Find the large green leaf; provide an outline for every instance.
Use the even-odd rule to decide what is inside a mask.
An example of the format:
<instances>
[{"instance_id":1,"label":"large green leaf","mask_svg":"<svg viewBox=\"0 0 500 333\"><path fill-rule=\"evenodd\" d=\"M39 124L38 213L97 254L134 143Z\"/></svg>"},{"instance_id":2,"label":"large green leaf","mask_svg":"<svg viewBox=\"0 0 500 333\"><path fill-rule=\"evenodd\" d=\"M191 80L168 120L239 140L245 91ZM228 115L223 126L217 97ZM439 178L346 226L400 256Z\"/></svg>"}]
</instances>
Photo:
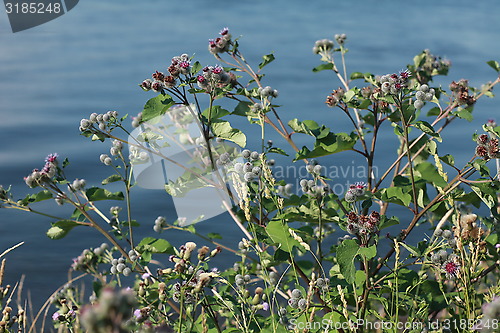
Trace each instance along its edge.
<instances>
[{"instance_id":1,"label":"large green leaf","mask_svg":"<svg viewBox=\"0 0 500 333\"><path fill-rule=\"evenodd\" d=\"M114 174L104 179L101 183L102 185L106 185L113 182L119 181L123 179L120 175L116 174Z\"/></svg>"},{"instance_id":2,"label":"large green leaf","mask_svg":"<svg viewBox=\"0 0 500 333\"><path fill-rule=\"evenodd\" d=\"M105 189L100 188L96 187L92 187L92 188L87 189L85 193L89 201L111 200L124 200L124 196L122 192L111 192Z\"/></svg>"},{"instance_id":3,"label":"large green leaf","mask_svg":"<svg viewBox=\"0 0 500 333\"><path fill-rule=\"evenodd\" d=\"M226 115L230 114L230 112L224 109L221 106L217 105L216 105L211 108L212 109L209 108L205 109L202 114L205 118L210 120L217 119L218 119Z\"/></svg>"},{"instance_id":4,"label":"large green leaf","mask_svg":"<svg viewBox=\"0 0 500 333\"><path fill-rule=\"evenodd\" d=\"M362 257L366 257L367 259L371 259L375 257L377 252L377 249L375 244L369 247L360 247L358 251L358 252Z\"/></svg>"},{"instance_id":5,"label":"large green leaf","mask_svg":"<svg viewBox=\"0 0 500 333\"><path fill-rule=\"evenodd\" d=\"M439 173L435 165L429 162L421 162L415 167L416 175L427 182L439 187L443 188L447 186L447 182Z\"/></svg>"},{"instance_id":6,"label":"large green leaf","mask_svg":"<svg viewBox=\"0 0 500 333\"><path fill-rule=\"evenodd\" d=\"M336 255L337 261L340 267L340 271L348 283L351 284L355 281L355 268L354 259L358 253L359 249L359 246L355 240L351 239L346 239L338 246Z\"/></svg>"},{"instance_id":7,"label":"large green leaf","mask_svg":"<svg viewBox=\"0 0 500 333\"><path fill-rule=\"evenodd\" d=\"M270 54L265 55L261 58L263 58L263 61L258 65L259 69L261 69L265 67L268 64L275 60L275 58L273 54L272 53Z\"/></svg>"},{"instance_id":8,"label":"large green leaf","mask_svg":"<svg viewBox=\"0 0 500 333\"><path fill-rule=\"evenodd\" d=\"M174 254L175 252L172 245L166 240L164 239L159 239L151 237L144 237L138 245L138 247L140 247L154 253L161 253Z\"/></svg>"},{"instance_id":9,"label":"large green leaf","mask_svg":"<svg viewBox=\"0 0 500 333\"><path fill-rule=\"evenodd\" d=\"M404 206L408 206L412 200L412 196L407 192L411 190L410 186L403 187L399 186L395 186L397 187L392 187L380 190L380 194L378 195L382 201L394 203Z\"/></svg>"},{"instance_id":10,"label":"large green leaf","mask_svg":"<svg viewBox=\"0 0 500 333\"><path fill-rule=\"evenodd\" d=\"M311 120L306 120L302 121L302 122L295 118L289 121L288 124L292 129L294 132L298 133L307 134L312 136L315 134L313 134L312 130L315 130L319 128L319 126L315 121Z\"/></svg>"},{"instance_id":11,"label":"large green leaf","mask_svg":"<svg viewBox=\"0 0 500 333\"><path fill-rule=\"evenodd\" d=\"M252 102L242 101L240 101L237 105L234 110L231 114L237 115L240 116L254 116L255 114L250 110L250 106L254 105L253 104Z\"/></svg>"},{"instance_id":12,"label":"large green leaf","mask_svg":"<svg viewBox=\"0 0 500 333\"><path fill-rule=\"evenodd\" d=\"M284 251L290 253L295 245L299 247L303 248L298 241L294 239L291 235L289 231L290 228L288 226L277 220L273 220L267 225L266 230L269 236L275 243L279 244L279 248Z\"/></svg>"},{"instance_id":13,"label":"large green leaf","mask_svg":"<svg viewBox=\"0 0 500 333\"><path fill-rule=\"evenodd\" d=\"M50 227L46 234L49 238L56 240L56 239L60 239L66 236L72 229L80 224L74 221L70 220L61 220L52 224L51 229Z\"/></svg>"},{"instance_id":14,"label":"large green leaf","mask_svg":"<svg viewBox=\"0 0 500 333\"><path fill-rule=\"evenodd\" d=\"M313 72L317 72L325 70L329 70L333 69L333 64L331 63L325 63L327 64L322 64L312 69Z\"/></svg>"},{"instance_id":15,"label":"large green leaf","mask_svg":"<svg viewBox=\"0 0 500 333\"><path fill-rule=\"evenodd\" d=\"M490 209L497 206L498 198L497 200L498 191L498 187L496 186L491 186L490 184L486 183L477 183L473 186L471 186L471 188L474 192Z\"/></svg>"},{"instance_id":16,"label":"large green leaf","mask_svg":"<svg viewBox=\"0 0 500 333\"><path fill-rule=\"evenodd\" d=\"M434 129L432 125L425 121L418 121L412 125L425 133L431 136L436 138L437 141L441 142L442 140L440 135Z\"/></svg>"},{"instance_id":17,"label":"large green leaf","mask_svg":"<svg viewBox=\"0 0 500 333\"><path fill-rule=\"evenodd\" d=\"M357 136L353 133L350 136L346 133L340 133L336 134L331 132L325 135L323 131L321 131L316 140L313 150L310 150L305 146L300 150L296 153L295 161L296 160L307 158L312 158L324 156L337 153L348 150L352 149L356 143Z\"/></svg>"},{"instance_id":18,"label":"large green leaf","mask_svg":"<svg viewBox=\"0 0 500 333\"><path fill-rule=\"evenodd\" d=\"M152 98L145 103L144 109L142 113L142 121L149 121L164 114L168 108L169 108L176 103L173 100L170 95L166 94L160 94Z\"/></svg>"},{"instance_id":19,"label":"large green leaf","mask_svg":"<svg viewBox=\"0 0 500 333\"><path fill-rule=\"evenodd\" d=\"M24 206L33 203L45 200L51 199L53 196L51 192L47 190L44 190L37 193L28 195L23 199L19 203Z\"/></svg>"},{"instance_id":20,"label":"large green leaf","mask_svg":"<svg viewBox=\"0 0 500 333\"><path fill-rule=\"evenodd\" d=\"M494 69L497 73L500 72L500 66L498 62L498 61L491 60L487 62L488 65Z\"/></svg>"},{"instance_id":21,"label":"large green leaf","mask_svg":"<svg viewBox=\"0 0 500 333\"><path fill-rule=\"evenodd\" d=\"M246 147L246 137L244 133L237 129L231 127L230 123L228 121L224 121L217 118L212 124L212 129L213 133L216 137L231 141L237 144L241 147Z\"/></svg>"},{"instance_id":22,"label":"large green leaf","mask_svg":"<svg viewBox=\"0 0 500 333\"><path fill-rule=\"evenodd\" d=\"M455 115L462 119L464 119L470 122L473 120L473 116L471 112L472 111L472 107L467 107L469 108L458 108L455 112L454 110L453 115Z\"/></svg>"}]
</instances>

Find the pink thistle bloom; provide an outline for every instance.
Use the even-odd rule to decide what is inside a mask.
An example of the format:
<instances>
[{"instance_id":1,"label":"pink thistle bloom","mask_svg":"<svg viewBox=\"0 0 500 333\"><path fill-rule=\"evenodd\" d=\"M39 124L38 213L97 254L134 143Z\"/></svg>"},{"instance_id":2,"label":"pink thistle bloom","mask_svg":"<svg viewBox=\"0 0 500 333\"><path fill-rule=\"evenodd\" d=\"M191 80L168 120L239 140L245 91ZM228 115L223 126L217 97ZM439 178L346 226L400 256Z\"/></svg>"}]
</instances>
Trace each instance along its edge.
<instances>
[{"instance_id":1,"label":"pink thistle bloom","mask_svg":"<svg viewBox=\"0 0 500 333\"><path fill-rule=\"evenodd\" d=\"M191 64L187 61L182 61L179 65L179 67L184 68L188 68L190 65Z\"/></svg>"},{"instance_id":2,"label":"pink thistle bloom","mask_svg":"<svg viewBox=\"0 0 500 333\"><path fill-rule=\"evenodd\" d=\"M400 77L404 79L408 79L411 75L411 72L408 70L403 70L405 71L401 71L399 75L400 75Z\"/></svg>"},{"instance_id":3,"label":"pink thistle bloom","mask_svg":"<svg viewBox=\"0 0 500 333\"><path fill-rule=\"evenodd\" d=\"M56 161L57 157L58 159L58 154L56 153L52 154L50 154L46 157L45 162L48 163L54 163L55 165Z\"/></svg>"},{"instance_id":4,"label":"pink thistle bloom","mask_svg":"<svg viewBox=\"0 0 500 333\"><path fill-rule=\"evenodd\" d=\"M460 269L460 265L454 261L452 260L447 260L447 261L443 263L442 268L445 272L448 278L451 278L449 279L456 277L459 273Z\"/></svg>"},{"instance_id":5,"label":"pink thistle bloom","mask_svg":"<svg viewBox=\"0 0 500 333\"><path fill-rule=\"evenodd\" d=\"M219 74L223 71L222 67L218 66L217 66L211 71L215 74Z\"/></svg>"}]
</instances>

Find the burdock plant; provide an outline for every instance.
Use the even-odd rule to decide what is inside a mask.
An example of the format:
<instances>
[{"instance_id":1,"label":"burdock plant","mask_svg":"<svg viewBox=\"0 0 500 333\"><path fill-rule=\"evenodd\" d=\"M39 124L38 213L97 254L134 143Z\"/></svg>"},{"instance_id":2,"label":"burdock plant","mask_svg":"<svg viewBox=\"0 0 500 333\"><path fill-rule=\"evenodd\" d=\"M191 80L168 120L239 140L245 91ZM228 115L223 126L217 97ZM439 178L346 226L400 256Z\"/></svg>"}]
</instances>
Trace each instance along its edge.
<instances>
[{"instance_id":1,"label":"burdock plant","mask_svg":"<svg viewBox=\"0 0 500 333\"><path fill-rule=\"evenodd\" d=\"M123 191L112 192L82 179L66 179L67 162L54 153L48 156L42 169L30 172L24 180L29 187L41 190L18 201L9 189L0 186L0 206L41 214L54 220L46 235L56 240L83 225L95 229L110 244L84 250L71 267L71 272L94 276L93 291L88 302L77 296L70 284L57 293L52 323L62 331L165 332L366 332L381 324L393 333L403 326L409 332L453 330L468 333L479 327L498 328L499 267L498 146L499 128L492 120L483 126L481 134L470 133L477 145L466 164L456 165L453 156L441 151L441 133L460 121L473 119L473 110L483 96L493 97L492 90L500 77L476 90L465 80L450 83L450 92L433 83L434 76L447 74L450 62L423 50L405 70L379 75L356 72L347 75L347 35L316 41L312 51L322 57L314 72L329 71L341 82L325 99L334 119L343 113L352 125L351 131L340 132L311 120L290 119L286 124L280 115L278 90L265 84L264 68L276 59L273 54L265 55L257 66L243 56L243 48L226 27L207 45L216 62L205 66L183 52L138 85L151 97L130 124L116 111L90 115L78 124L81 134L95 141L110 142L109 153L96 158L114 172L100 184L122 183ZM150 222L132 214L130 193L139 181L133 172L156 161L174 164L181 174L165 181L164 188L172 197L183 197L202 188L211 188L241 232L239 244L224 245L222 229L203 235L184 216L171 222L161 216ZM362 156L368 175L338 195L331 190L333 183L326 172L331 154ZM273 173L274 154L289 156L293 163L306 163L307 179L296 180L301 192ZM38 211L35 203L49 199L75 208L70 218ZM211 246L199 246L191 240L177 248L170 244L170 229L183 230ZM244 130L234 128L229 121L241 116L260 128L260 136L249 142ZM393 155L378 155L378 137L396 136ZM12 333L16 322L11 316L12 308L4 306L0 331ZM149 225L161 236L138 239L133 232L140 223ZM211 267L211 259L223 251L228 267ZM297 147L295 138L304 134L313 140L312 146ZM123 201L108 212L100 208L100 201ZM167 152L173 148L190 158L178 159ZM402 206L406 212L392 217L393 206ZM381 176L374 172L375 166L388 164ZM409 234L425 235L424 241L414 241ZM498 74L500 67L496 61L487 62ZM269 131L280 138L269 143Z\"/></svg>"}]
</instances>

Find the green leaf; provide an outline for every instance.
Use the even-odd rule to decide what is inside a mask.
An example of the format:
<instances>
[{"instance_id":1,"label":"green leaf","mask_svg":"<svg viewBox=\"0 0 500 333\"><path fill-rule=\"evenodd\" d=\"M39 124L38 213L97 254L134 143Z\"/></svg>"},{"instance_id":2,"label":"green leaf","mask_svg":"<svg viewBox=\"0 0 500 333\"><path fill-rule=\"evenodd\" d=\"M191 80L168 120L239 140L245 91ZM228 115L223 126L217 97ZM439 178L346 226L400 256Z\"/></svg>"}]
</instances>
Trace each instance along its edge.
<instances>
[{"instance_id":1,"label":"green leaf","mask_svg":"<svg viewBox=\"0 0 500 333\"><path fill-rule=\"evenodd\" d=\"M248 116L250 111L250 106L254 104L253 103L244 101L240 101L237 105L232 113L232 114L242 116Z\"/></svg>"},{"instance_id":2,"label":"green leaf","mask_svg":"<svg viewBox=\"0 0 500 333\"><path fill-rule=\"evenodd\" d=\"M380 229L378 230L382 230L388 227L399 224L399 221L397 217L387 218L384 214L381 218L381 220L378 228Z\"/></svg>"},{"instance_id":3,"label":"green leaf","mask_svg":"<svg viewBox=\"0 0 500 333\"><path fill-rule=\"evenodd\" d=\"M381 191L381 198L383 201L395 203L400 205L407 206L410 204L411 200L411 195L408 193L404 192L402 187L389 187L391 188L383 189Z\"/></svg>"},{"instance_id":4,"label":"green leaf","mask_svg":"<svg viewBox=\"0 0 500 333\"><path fill-rule=\"evenodd\" d=\"M434 107L432 108L427 112L427 116L438 116L441 112L440 108L438 107Z\"/></svg>"},{"instance_id":5,"label":"green leaf","mask_svg":"<svg viewBox=\"0 0 500 333\"><path fill-rule=\"evenodd\" d=\"M356 96L357 91L359 91L359 89L355 87L346 92L343 98L344 102L348 103L349 102Z\"/></svg>"},{"instance_id":6,"label":"green leaf","mask_svg":"<svg viewBox=\"0 0 500 333\"><path fill-rule=\"evenodd\" d=\"M290 253L294 245L298 247L303 248L298 241L294 239L291 235L289 231L290 228L288 226L277 220L273 220L267 225L266 230L267 233L274 243L279 244L279 248L284 251Z\"/></svg>"},{"instance_id":7,"label":"green leaf","mask_svg":"<svg viewBox=\"0 0 500 333\"><path fill-rule=\"evenodd\" d=\"M327 64L322 64L312 69L313 72L319 72L325 70L329 70L333 69L333 64L331 63L325 63Z\"/></svg>"},{"instance_id":8,"label":"green leaf","mask_svg":"<svg viewBox=\"0 0 500 333\"><path fill-rule=\"evenodd\" d=\"M425 121L418 121L412 125L425 133L431 136L436 138L437 141L441 142L442 140L439 134L434 129L432 125Z\"/></svg>"},{"instance_id":9,"label":"green leaf","mask_svg":"<svg viewBox=\"0 0 500 333\"><path fill-rule=\"evenodd\" d=\"M426 54L427 53L423 52L418 55L415 56L413 60L414 60L414 66L417 68L421 67L424 63L426 58Z\"/></svg>"},{"instance_id":10,"label":"green leaf","mask_svg":"<svg viewBox=\"0 0 500 333\"><path fill-rule=\"evenodd\" d=\"M494 69L497 73L500 72L500 66L498 62L498 61L491 60L487 62L488 65Z\"/></svg>"},{"instance_id":11,"label":"green leaf","mask_svg":"<svg viewBox=\"0 0 500 333\"><path fill-rule=\"evenodd\" d=\"M237 129L231 127L230 123L227 121L225 121L218 119L212 123L212 129L213 133L216 137L231 141L237 144L241 147L246 147L246 137L244 133Z\"/></svg>"},{"instance_id":12,"label":"green leaf","mask_svg":"<svg viewBox=\"0 0 500 333\"><path fill-rule=\"evenodd\" d=\"M429 162L422 162L417 164L415 168L417 175L422 179L429 183L439 187L444 188L448 185L447 181L440 175L435 165Z\"/></svg>"},{"instance_id":13,"label":"green leaf","mask_svg":"<svg viewBox=\"0 0 500 333\"><path fill-rule=\"evenodd\" d=\"M218 233L208 233L207 236L208 238L213 239L222 239L222 236Z\"/></svg>"},{"instance_id":14,"label":"green leaf","mask_svg":"<svg viewBox=\"0 0 500 333\"><path fill-rule=\"evenodd\" d=\"M350 136L346 133L339 133L337 134L330 132L326 135L322 132L321 136L317 136L313 151L304 146L301 150L296 153L295 161L301 159L308 158L312 158L324 156L333 154L352 149L356 142L356 136L353 132Z\"/></svg>"},{"instance_id":15,"label":"green leaf","mask_svg":"<svg viewBox=\"0 0 500 333\"><path fill-rule=\"evenodd\" d=\"M473 120L473 117L470 110L468 109L460 108L454 112L452 113L462 119L464 119L470 122Z\"/></svg>"},{"instance_id":16,"label":"green leaf","mask_svg":"<svg viewBox=\"0 0 500 333\"><path fill-rule=\"evenodd\" d=\"M399 124L395 123L390 124L394 127L394 133L399 136L404 136L404 131L402 127Z\"/></svg>"},{"instance_id":17,"label":"green leaf","mask_svg":"<svg viewBox=\"0 0 500 333\"><path fill-rule=\"evenodd\" d=\"M105 189L100 188L96 187L92 187L92 188L87 189L85 193L89 201L111 200L124 200L124 196L122 192L111 192Z\"/></svg>"},{"instance_id":18,"label":"green leaf","mask_svg":"<svg viewBox=\"0 0 500 333\"><path fill-rule=\"evenodd\" d=\"M99 132L94 134L93 134L91 138L92 141L96 141L98 140L102 142L104 142L107 137L104 133Z\"/></svg>"},{"instance_id":19,"label":"green leaf","mask_svg":"<svg viewBox=\"0 0 500 333\"><path fill-rule=\"evenodd\" d=\"M268 64L275 60L275 58L273 54L272 53L270 54L265 55L261 58L263 58L263 61L258 65L259 69L261 69L265 67Z\"/></svg>"},{"instance_id":20,"label":"green leaf","mask_svg":"<svg viewBox=\"0 0 500 333\"><path fill-rule=\"evenodd\" d=\"M202 68L202 66L199 61L196 61L191 67L191 74L195 74L199 72Z\"/></svg>"},{"instance_id":21,"label":"green leaf","mask_svg":"<svg viewBox=\"0 0 500 333\"><path fill-rule=\"evenodd\" d=\"M365 247L360 247L358 251L358 252L362 257L366 257L366 259L370 259L375 257L377 253L377 250L376 245L373 245L367 248Z\"/></svg>"},{"instance_id":22,"label":"green leaf","mask_svg":"<svg viewBox=\"0 0 500 333\"><path fill-rule=\"evenodd\" d=\"M21 200L20 204L24 206L29 204L46 200L53 198L53 196L51 192L47 190L44 190L34 194L28 195L23 199Z\"/></svg>"},{"instance_id":23,"label":"green leaf","mask_svg":"<svg viewBox=\"0 0 500 333\"><path fill-rule=\"evenodd\" d=\"M452 155L448 154L445 155L441 157L440 156L440 160L444 162L446 164L452 166L454 166L454 157Z\"/></svg>"},{"instance_id":24,"label":"green leaf","mask_svg":"<svg viewBox=\"0 0 500 333\"><path fill-rule=\"evenodd\" d=\"M49 238L56 240L56 239L60 239L64 237L75 227L79 225L77 222L70 220L61 220L52 224L51 229L50 227L46 234Z\"/></svg>"},{"instance_id":25,"label":"green leaf","mask_svg":"<svg viewBox=\"0 0 500 333\"><path fill-rule=\"evenodd\" d=\"M314 135L312 131L319 128L319 126L315 121L311 120L306 120L302 121L302 122L295 118L289 121L288 124L293 131L297 133L300 133L309 135L313 136Z\"/></svg>"},{"instance_id":26,"label":"green leaf","mask_svg":"<svg viewBox=\"0 0 500 333\"><path fill-rule=\"evenodd\" d=\"M101 182L102 185L106 185L110 183L122 180L122 178L121 176L117 174L113 174L105 179Z\"/></svg>"},{"instance_id":27,"label":"green leaf","mask_svg":"<svg viewBox=\"0 0 500 333\"><path fill-rule=\"evenodd\" d=\"M364 79L364 74L360 72L353 72L352 74L351 72L350 78L351 80L360 79Z\"/></svg>"},{"instance_id":28,"label":"green leaf","mask_svg":"<svg viewBox=\"0 0 500 333\"><path fill-rule=\"evenodd\" d=\"M482 184L478 183L474 186L470 186L471 188L476 194L490 209L497 206L497 194L495 189L487 184Z\"/></svg>"},{"instance_id":29,"label":"green leaf","mask_svg":"<svg viewBox=\"0 0 500 333\"><path fill-rule=\"evenodd\" d=\"M216 106L212 106L211 111L210 108L205 109L202 114L205 118L211 120L218 119L226 115L230 114L230 112L224 109L220 106L218 105L214 105Z\"/></svg>"},{"instance_id":30,"label":"green leaf","mask_svg":"<svg viewBox=\"0 0 500 333\"><path fill-rule=\"evenodd\" d=\"M354 259L358 253L358 251L360 248L356 241L352 239L346 239L338 246L336 255L337 261L340 267L340 271L344 277L348 284L352 284L355 279L355 268Z\"/></svg>"},{"instance_id":31,"label":"green leaf","mask_svg":"<svg viewBox=\"0 0 500 333\"><path fill-rule=\"evenodd\" d=\"M151 237L146 237L141 240L141 242L137 245L144 248L154 253L160 253L175 254L173 247L167 240L163 239L159 239Z\"/></svg>"},{"instance_id":32,"label":"green leaf","mask_svg":"<svg viewBox=\"0 0 500 333\"><path fill-rule=\"evenodd\" d=\"M420 255L420 253L416 247L403 243L405 242L400 242L399 245L401 245L406 249L413 255L417 257L421 256Z\"/></svg>"},{"instance_id":33,"label":"green leaf","mask_svg":"<svg viewBox=\"0 0 500 333\"><path fill-rule=\"evenodd\" d=\"M269 153L273 153L280 154L286 156L290 156L282 149L277 147L273 147L271 148L266 152Z\"/></svg>"},{"instance_id":34,"label":"green leaf","mask_svg":"<svg viewBox=\"0 0 500 333\"><path fill-rule=\"evenodd\" d=\"M142 113L142 121L149 121L164 114L168 108L169 108L176 103L173 100L170 95L166 94L160 94L152 98L145 103L144 109Z\"/></svg>"}]
</instances>

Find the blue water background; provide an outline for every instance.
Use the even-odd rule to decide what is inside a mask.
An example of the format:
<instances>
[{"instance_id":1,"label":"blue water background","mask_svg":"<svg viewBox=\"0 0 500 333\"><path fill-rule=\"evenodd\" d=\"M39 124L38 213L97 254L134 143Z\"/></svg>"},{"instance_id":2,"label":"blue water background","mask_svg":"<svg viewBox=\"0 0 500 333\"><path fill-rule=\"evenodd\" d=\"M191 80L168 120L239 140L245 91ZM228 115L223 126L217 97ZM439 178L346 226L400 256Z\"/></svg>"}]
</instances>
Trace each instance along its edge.
<instances>
[{"instance_id":1,"label":"blue water background","mask_svg":"<svg viewBox=\"0 0 500 333\"><path fill-rule=\"evenodd\" d=\"M493 59L500 60L500 4L497 0L471 1L283 1L113 1L85 0L69 13L42 26L15 34L11 33L6 14L0 14L0 184L13 187L18 198L30 192L21 180L34 168L41 168L45 155L55 152L70 159L68 178L86 178L88 185L99 185L100 180L111 174L111 170L99 163L99 154L108 152L109 145L93 142L79 135L78 122L93 112L116 110L123 114L136 115L153 94L142 91L137 85L155 70L166 70L171 57L184 53L194 54L203 65L219 64L207 51L207 39L216 37L221 28L228 26L235 37L241 36L241 49L250 63L258 64L263 54L273 52L278 60L266 68L265 83L279 90L281 94L275 102L283 106L280 111L283 119L313 119L337 132L350 130L349 122L338 110L326 108L324 98L341 84L330 72L314 73L310 70L321 62L310 50L317 39L332 38L335 33L346 33L348 37L348 70L381 74L396 72L412 61L413 56L428 48L432 53L450 59L453 65L448 79L436 81L446 86L450 81L467 78L473 87L495 79L496 73L484 63ZM36 308L58 287L66 281L66 273L72 259L85 248L99 245L105 239L92 230L78 229L62 240L52 242L44 235L53 219L1 209L0 214L0 252L22 240L26 244L7 255L6 282L13 284L26 273L25 290L30 290ZM498 101L483 99L476 105L474 122L461 121L443 135L445 139L439 151L456 154L457 164L461 165L472 156L474 147L471 136L489 118L498 118ZM154 235L152 229L155 216L164 215L171 221L175 218L171 201L163 191L133 189L134 215L144 225L139 236ZM224 243L234 247L243 235L226 216L196 225L200 233L220 232ZM388 126L381 135L377 165L381 169L393 157L395 142ZM351 168L363 161L352 152L321 159L323 165ZM170 232L164 234L176 247L191 238L190 234ZM64 217L69 211L68 206L57 212L54 202L45 202L37 206ZM216 265L229 265L237 258L227 255L214 260ZM271 135L276 145L292 151L280 138ZM245 127L246 119L232 119L234 127ZM295 136L299 146L312 142L306 138ZM258 148L259 142L249 140L249 148ZM105 212L115 202L101 205ZM346 179L334 179L334 182L345 184Z\"/></svg>"}]
</instances>

